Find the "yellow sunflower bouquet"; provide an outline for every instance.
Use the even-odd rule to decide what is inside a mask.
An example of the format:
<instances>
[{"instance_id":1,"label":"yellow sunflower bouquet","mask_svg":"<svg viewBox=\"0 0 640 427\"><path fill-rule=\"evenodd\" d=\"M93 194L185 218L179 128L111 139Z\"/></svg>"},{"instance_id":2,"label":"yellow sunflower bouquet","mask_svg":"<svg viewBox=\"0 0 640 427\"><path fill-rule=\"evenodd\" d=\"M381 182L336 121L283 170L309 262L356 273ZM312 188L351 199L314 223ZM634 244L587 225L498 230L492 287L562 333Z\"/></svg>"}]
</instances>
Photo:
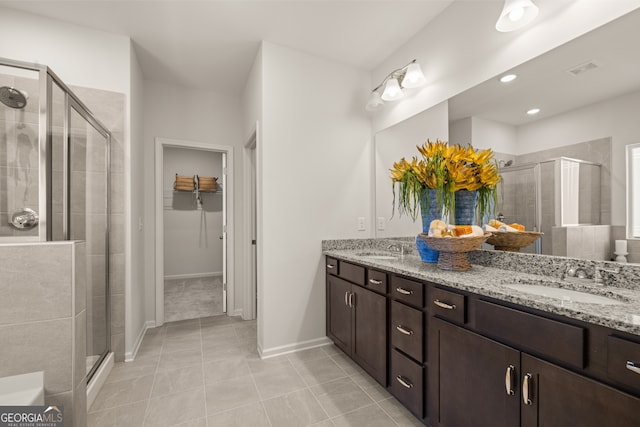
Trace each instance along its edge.
<instances>
[{"instance_id":1,"label":"yellow sunflower bouquet","mask_svg":"<svg viewBox=\"0 0 640 427\"><path fill-rule=\"evenodd\" d=\"M478 191L477 207L478 214L482 217L490 212L497 204L497 185L500 180L497 163L491 149L477 150L471 146L451 145L438 139L434 142L428 141L417 148L422 158L413 157L410 162L403 158L390 169L394 196L394 210L396 205L396 182L399 190L398 209L401 214L409 214L414 221L419 213L418 207L425 209L429 202L429 188L434 190L437 205L442 207L442 215L451 215L455 210L455 192L461 190Z\"/></svg>"}]
</instances>

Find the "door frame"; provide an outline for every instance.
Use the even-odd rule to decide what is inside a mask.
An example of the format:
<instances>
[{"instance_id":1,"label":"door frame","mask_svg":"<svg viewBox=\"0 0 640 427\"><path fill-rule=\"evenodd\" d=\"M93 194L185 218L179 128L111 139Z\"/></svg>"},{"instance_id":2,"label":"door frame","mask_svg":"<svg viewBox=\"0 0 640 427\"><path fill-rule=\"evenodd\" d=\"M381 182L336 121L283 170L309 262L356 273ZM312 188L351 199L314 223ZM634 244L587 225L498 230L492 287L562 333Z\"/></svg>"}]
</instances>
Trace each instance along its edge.
<instances>
[{"instance_id":1,"label":"door frame","mask_svg":"<svg viewBox=\"0 0 640 427\"><path fill-rule=\"evenodd\" d=\"M223 197L227 198L225 203L226 211L226 232L222 230L226 237L226 288L227 314L234 315L235 311L234 290L235 286L234 273L234 237L233 210L234 202L233 167L234 163L232 146L226 146L193 141L156 137L155 142L155 326L161 326L164 322L164 222L163 191L163 151L165 147L181 148L226 153L226 171L223 170Z\"/></svg>"},{"instance_id":2,"label":"door frame","mask_svg":"<svg viewBox=\"0 0 640 427\"><path fill-rule=\"evenodd\" d=\"M245 143L243 151L243 175L244 213L243 218L245 237L242 245L244 256L244 289L243 320L252 320L257 318L258 304L257 299L260 276L258 272L259 252L261 246L258 215L258 187L257 178L259 174L259 157L260 143L259 122L256 122ZM253 224L255 220L256 236L255 257L251 256L254 249L251 244ZM255 212L251 211L255 206ZM255 156L253 160L251 155Z\"/></svg>"}]
</instances>

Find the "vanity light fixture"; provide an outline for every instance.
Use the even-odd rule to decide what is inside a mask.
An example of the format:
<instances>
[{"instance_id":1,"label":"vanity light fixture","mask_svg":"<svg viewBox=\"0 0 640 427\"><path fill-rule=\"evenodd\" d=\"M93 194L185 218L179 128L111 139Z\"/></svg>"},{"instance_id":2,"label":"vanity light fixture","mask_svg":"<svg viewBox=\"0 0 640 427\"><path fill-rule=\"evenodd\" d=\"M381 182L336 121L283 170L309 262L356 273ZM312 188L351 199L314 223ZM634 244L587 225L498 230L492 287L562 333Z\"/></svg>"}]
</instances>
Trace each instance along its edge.
<instances>
[{"instance_id":1,"label":"vanity light fixture","mask_svg":"<svg viewBox=\"0 0 640 427\"><path fill-rule=\"evenodd\" d=\"M368 102L366 106L366 110L373 111L384 105L384 101L394 101L400 99L404 96L403 88L414 88L422 86L426 80L419 64L414 59L408 64L389 73L377 87L373 89Z\"/></svg>"},{"instance_id":2,"label":"vanity light fixture","mask_svg":"<svg viewBox=\"0 0 640 427\"><path fill-rule=\"evenodd\" d=\"M539 113L540 111L540 109L538 108L531 108L533 109L529 109L526 113L529 115L535 115Z\"/></svg>"},{"instance_id":3,"label":"vanity light fixture","mask_svg":"<svg viewBox=\"0 0 640 427\"><path fill-rule=\"evenodd\" d=\"M517 78L517 75L513 74L508 74L506 75L505 75L500 78L500 82L505 83L511 82Z\"/></svg>"},{"instance_id":4,"label":"vanity light fixture","mask_svg":"<svg viewBox=\"0 0 640 427\"><path fill-rule=\"evenodd\" d=\"M496 30L500 32L508 32L520 29L533 21L536 17L538 13L538 7L530 0L505 0L505 5L496 24Z\"/></svg>"}]
</instances>

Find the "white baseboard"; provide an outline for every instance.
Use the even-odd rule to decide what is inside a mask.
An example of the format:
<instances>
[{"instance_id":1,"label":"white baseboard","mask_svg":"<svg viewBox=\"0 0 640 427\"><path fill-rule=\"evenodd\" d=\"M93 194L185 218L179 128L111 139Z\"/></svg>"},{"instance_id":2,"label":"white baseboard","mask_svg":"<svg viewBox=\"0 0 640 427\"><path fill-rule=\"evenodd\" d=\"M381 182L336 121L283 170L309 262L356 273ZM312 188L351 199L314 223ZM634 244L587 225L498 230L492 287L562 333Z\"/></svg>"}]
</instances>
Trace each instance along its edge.
<instances>
[{"instance_id":1,"label":"white baseboard","mask_svg":"<svg viewBox=\"0 0 640 427\"><path fill-rule=\"evenodd\" d=\"M155 327L155 321L146 321L137 338L134 344L132 351L125 353L125 362L130 362L134 360L145 335L147 329Z\"/></svg>"},{"instance_id":2,"label":"white baseboard","mask_svg":"<svg viewBox=\"0 0 640 427\"><path fill-rule=\"evenodd\" d=\"M207 272L203 273L191 273L185 274L169 275L165 275L164 278L166 280L175 280L188 279L197 278L212 277L221 276L224 274L221 272Z\"/></svg>"},{"instance_id":3,"label":"white baseboard","mask_svg":"<svg viewBox=\"0 0 640 427\"><path fill-rule=\"evenodd\" d=\"M321 338L315 339L266 349L261 348L261 346L258 346L258 353L261 359L267 359L273 357L297 352L314 348L331 345L334 343L327 337L323 337Z\"/></svg>"},{"instance_id":4,"label":"white baseboard","mask_svg":"<svg viewBox=\"0 0 640 427\"><path fill-rule=\"evenodd\" d=\"M114 359L115 361L114 353L110 352L102 363L98 369L94 374L90 382L88 383L86 392L87 394L87 412L95 400L99 392L102 388L114 365Z\"/></svg>"}]
</instances>

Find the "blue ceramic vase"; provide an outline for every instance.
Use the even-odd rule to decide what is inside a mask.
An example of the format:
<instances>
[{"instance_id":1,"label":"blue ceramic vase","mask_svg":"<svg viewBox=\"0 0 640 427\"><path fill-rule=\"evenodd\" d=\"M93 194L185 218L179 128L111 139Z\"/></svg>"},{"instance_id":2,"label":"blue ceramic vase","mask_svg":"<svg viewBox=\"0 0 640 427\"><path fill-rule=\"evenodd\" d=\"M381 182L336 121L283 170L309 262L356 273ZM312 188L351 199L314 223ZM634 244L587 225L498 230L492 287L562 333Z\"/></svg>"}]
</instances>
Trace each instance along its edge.
<instances>
[{"instance_id":1,"label":"blue ceramic vase","mask_svg":"<svg viewBox=\"0 0 640 427\"><path fill-rule=\"evenodd\" d=\"M454 224L459 225L471 225L475 224L475 220L476 204L478 196L478 192L476 191L460 190L455 192L455 201Z\"/></svg>"},{"instance_id":2,"label":"blue ceramic vase","mask_svg":"<svg viewBox=\"0 0 640 427\"><path fill-rule=\"evenodd\" d=\"M442 207L437 205L435 191L434 189L429 189L429 200L424 200L421 207L422 227L424 233L428 233L430 224L433 219L442 219ZM416 239L416 246L423 262L428 263L437 263L439 254L439 251L434 250L427 246L420 236L418 235Z\"/></svg>"}]
</instances>

